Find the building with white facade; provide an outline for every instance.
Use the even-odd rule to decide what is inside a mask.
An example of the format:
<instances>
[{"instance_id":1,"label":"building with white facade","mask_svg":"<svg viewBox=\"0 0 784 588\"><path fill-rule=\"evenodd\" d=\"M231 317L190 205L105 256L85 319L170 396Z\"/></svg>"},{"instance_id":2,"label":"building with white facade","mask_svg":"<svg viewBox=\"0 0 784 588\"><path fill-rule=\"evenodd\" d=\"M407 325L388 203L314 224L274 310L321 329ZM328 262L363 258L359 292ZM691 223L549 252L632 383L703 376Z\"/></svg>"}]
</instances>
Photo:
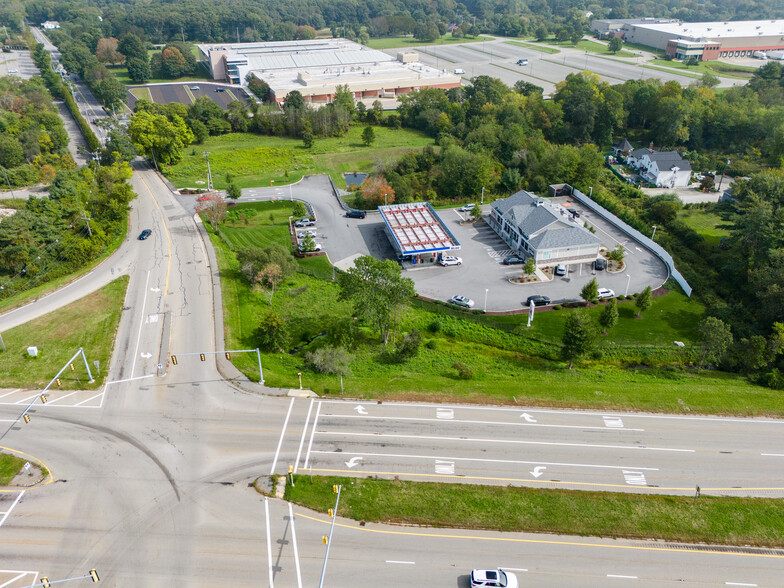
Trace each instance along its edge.
<instances>
[{"instance_id":1,"label":"building with white facade","mask_svg":"<svg viewBox=\"0 0 784 588\"><path fill-rule=\"evenodd\" d=\"M656 152L649 148L642 148L631 152L626 159L627 164L637 169L641 177L655 186L665 188L684 187L689 185L692 171L689 161L685 160L676 151Z\"/></svg>"},{"instance_id":2,"label":"building with white facade","mask_svg":"<svg viewBox=\"0 0 784 588\"><path fill-rule=\"evenodd\" d=\"M245 85L250 75L262 80L270 86L273 100L284 103L288 92L298 90L308 103L331 103L338 86L347 86L357 99L392 98L422 87L433 87L447 89L460 86L461 77L447 70L435 68L418 62L418 53L402 51L395 57L345 39L329 39L298 41L230 44L198 44L200 56L214 79Z\"/></svg>"},{"instance_id":3,"label":"building with white facade","mask_svg":"<svg viewBox=\"0 0 784 588\"><path fill-rule=\"evenodd\" d=\"M596 260L599 254L600 239L584 227L581 222L564 207L522 190L507 198L496 200L492 205L490 214L487 218L488 223L510 248L524 258L531 256L539 267L551 266L556 264L587 263Z\"/></svg>"}]
</instances>

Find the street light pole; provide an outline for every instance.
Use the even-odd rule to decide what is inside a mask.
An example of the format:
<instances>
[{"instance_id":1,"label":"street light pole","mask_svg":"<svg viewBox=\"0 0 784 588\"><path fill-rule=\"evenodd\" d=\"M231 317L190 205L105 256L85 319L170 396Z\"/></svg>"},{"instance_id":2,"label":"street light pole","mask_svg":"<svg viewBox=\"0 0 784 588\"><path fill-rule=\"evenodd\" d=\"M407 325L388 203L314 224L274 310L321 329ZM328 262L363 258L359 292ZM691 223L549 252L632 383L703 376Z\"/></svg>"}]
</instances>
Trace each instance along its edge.
<instances>
[{"instance_id":1,"label":"street light pole","mask_svg":"<svg viewBox=\"0 0 784 588\"><path fill-rule=\"evenodd\" d=\"M481 200L480 204L483 204L484 192L485 192L485 188L483 185L481 195Z\"/></svg>"},{"instance_id":2,"label":"street light pole","mask_svg":"<svg viewBox=\"0 0 784 588\"><path fill-rule=\"evenodd\" d=\"M653 232L651 238L651 240L654 240L655 234L657 227L658 226L654 225L651 227L653 228Z\"/></svg>"},{"instance_id":3,"label":"street light pole","mask_svg":"<svg viewBox=\"0 0 784 588\"><path fill-rule=\"evenodd\" d=\"M485 292L484 307L484 312L488 311L487 310L487 300L489 289L486 288Z\"/></svg>"},{"instance_id":4,"label":"street light pole","mask_svg":"<svg viewBox=\"0 0 784 588\"><path fill-rule=\"evenodd\" d=\"M721 185L726 172L726 168L730 165L730 161L731 160L727 159L724 167L722 173L717 191L720 192L721 190Z\"/></svg>"},{"instance_id":5,"label":"street light pole","mask_svg":"<svg viewBox=\"0 0 784 588\"><path fill-rule=\"evenodd\" d=\"M630 274L626 274L627 279L627 283L625 293L625 295L629 295L628 294L630 283L630 278L631 278Z\"/></svg>"},{"instance_id":6,"label":"street light pole","mask_svg":"<svg viewBox=\"0 0 784 588\"><path fill-rule=\"evenodd\" d=\"M319 588L323 587L324 580L328 558L334 527L336 517L337 517L340 495L342 489L342 485L337 485L337 496L334 510L332 514L332 520L329 535L326 539L326 550L319 584Z\"/></svg>"},{"instance_id":7,"label":"street light pole","mask_svg":"<svg viewBox=\"0 0 784 588\"><path fill-rule=\"evenodd\" d=\"M0 165L0 169L2 169L4 173L6 181L11 192L13 200L14 198L15 200L15 195L9 180L8 177L6 169Z\"/></svg>"},{"instance_id":8,"label":"street light pole","mask_svg":"<svg viewBox=\"0 0 784 588\"><path fill-rule=\"evenodd\" d=\"M209 159L210 152L203 152L204 157L205 155L207 166L207 187L208 191L212 191L213 185L210 166Z\"/></svg>"}]
</instances>

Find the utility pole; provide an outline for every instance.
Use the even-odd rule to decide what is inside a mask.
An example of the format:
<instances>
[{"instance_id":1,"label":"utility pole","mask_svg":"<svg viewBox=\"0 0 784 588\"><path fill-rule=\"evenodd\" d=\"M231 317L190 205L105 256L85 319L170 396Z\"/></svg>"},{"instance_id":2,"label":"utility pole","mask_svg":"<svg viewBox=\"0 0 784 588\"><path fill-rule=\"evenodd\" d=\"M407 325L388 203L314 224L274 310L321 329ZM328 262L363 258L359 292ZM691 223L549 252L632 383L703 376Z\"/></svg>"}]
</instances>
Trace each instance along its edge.
<instances>
[{"instance_id":1,"label":"utility pole","mask_svg":"<svg viewBox=\"0 0 784 588\"><path fill-rule=\"evenodd\" d=\"M92 238L92 233L90 223L91 218L87 217L85 213L83 212L81 216L82 219L85 220L90 238Z\"/></svg>"},{"instance_id":2,"label":"utility pole","mask_svg":"<svg viewBox=\"0 0 784 588\"><path fill-rule=\"evenodd\" d=\"M204 157L205 156L207 164L207 187L208 191L213 191L213 183L211 173L209 158L210 152L203 152Z\"/></svg>"},{"instance_id":3,"label":"utility pole","mask_svg":"<svg viewBox=\"0 0 784 588\"><path fill-rule=\"evenodd\" d=\"M15 199L15 195L9 180L8 177L6 169L0 165L0 169L2 169L4 173L7 184L12 195L12 198Z\"/></svg>"}]
</instances>

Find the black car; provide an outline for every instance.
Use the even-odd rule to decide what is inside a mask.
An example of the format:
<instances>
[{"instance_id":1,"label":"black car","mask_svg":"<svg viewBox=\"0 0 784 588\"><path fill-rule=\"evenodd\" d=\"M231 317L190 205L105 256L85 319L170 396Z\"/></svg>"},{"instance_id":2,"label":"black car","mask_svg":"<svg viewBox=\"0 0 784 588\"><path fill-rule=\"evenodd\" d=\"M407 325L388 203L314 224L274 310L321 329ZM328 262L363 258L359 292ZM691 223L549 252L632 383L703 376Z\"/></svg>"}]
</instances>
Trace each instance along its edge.
<instances>
[{"instance_id":1,"label":"black car","mask_svg":"<svg viewBox=\"0 0 784 588\"><path fill-rule=\"evenodd\" d=\"M607 262L605 259L601 258L597 258L593 263L593 269L600 271L605 270L607 266Z\"/></svg>"},{"instance_id":2,"label":"black car","mask_svg":"<svg viewBox=\"0 0 784 588\"><path fill-rule=\"evenodd\" d=\"M529 296L526 302L526 306L530 306L530 303L533 302L535 306L543 306L548 305L552 302L549 297L542 295L533 295Z\"/></svg>"},{"instance_id":3,"label":"black car","mask_svg":"<svg viewBox=\"0 0 784 588\"><path fill-rule=\"evenodd\" d=\"M138 237L138 240L145 240L152 234L152 230L146 229L142 231Z\"/></svg>"},{"instance_id":4,"label":"black car","mask_svg":"<svg viewBox=\"0 0 784 588\"><path fill-rule=\"evenodd\" d=\"M352 218L363 219L366 217L366 212L361 210L358 210L352 209L347 211L345 216L348 218Z\"/></svg>"},{"instance_id":5,"label":"black car","mask_svg":"<svg viewBox=\"0 0 784 588\"><path fill-rule=\"evenodd\" d=\"M517 255L511 255L511 256L504 258L502 263L505 265L510 265L523 264L524 262L523 258Z\"/></svg>"}]
</instances>

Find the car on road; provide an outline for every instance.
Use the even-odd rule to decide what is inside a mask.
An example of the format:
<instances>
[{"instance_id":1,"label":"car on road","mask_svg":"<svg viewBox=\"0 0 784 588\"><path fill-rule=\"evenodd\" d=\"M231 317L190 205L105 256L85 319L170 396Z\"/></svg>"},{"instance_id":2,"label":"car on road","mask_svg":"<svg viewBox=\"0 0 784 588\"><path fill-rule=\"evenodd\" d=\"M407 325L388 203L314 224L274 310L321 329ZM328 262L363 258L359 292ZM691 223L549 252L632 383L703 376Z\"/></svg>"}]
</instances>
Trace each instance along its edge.
<instances>
[{"instance_id":1,"label":"car on road","mask_svg":"<svg viewBox=\"0 0 784 588\"><path fill-rule=\"evenodd\" d=\"M565 276L567 273L567 269L566 265L562 264L558 264L556 267L554 272L556 276Z\"/></svg>"},{"instance_id":2,"label":"car on road","mask_svg":"<svg viewBox=\"0 0 784 588\"><path fill-rule=\"evenodd\" d=\"M612 298L616 296L613 290L606 288L599 288L598 291L597 295L598 299Z\"/></svg>"},{"instance_id":3,"label":"car on road","mask_svg":"<svg viewBox=\"0 0 784 588\"><path fill-rule=\"evenodd\" d=\"M215 92L225 92L226 89L221 87L215 89Z\"/></svg>"},{"instance_id":4,"label":"car on road","mask_svg":"<svg viewBox=\"0 0 784 588\"><path fill-rule=\"evenodd\" d=\"M142 231L138 237L138 240L145 240L152 234L152 230L146 229Z\"/></svg>"},{"instance_id":5,"label":"car on road","mask_svg":"<svg viewBox=\"0 0 784 588\"><path fill-rule=\"evenodd\" d=\"M518 60L516 64L519 66L527 66L528 64L528 59L524 58L522 58Z\"/></svg>"},{"instance_id":6,"label":"car on road","mask_svg":"<svg viewBox=\"0 0 784 588\"><path fill-rule=\"evenodd\" d=\"M198 86L191 86L189 90L196 91L200 90L200 87Z\"/></svg>"},{"instance_id":7,"label":"car on road","mask_svg":"<svg viewBox=\"0 0 784 588\"><path fill-rule=\"evenodd\" d=\"M476 207L475 203L469 203L459 208L458 210L463 212L467 212L472 210Z\"/></svg>"},{"instance_id":8,"label":"car on road","mask_svg":"<svg viewBox=\"0 0 784 588\"><path fill-rule=\"evenodd\" d=\"M481 569L475 569L471 571L470 580L470 584L471 588L518 588L519 586L517 578L515 574L498 569L485 570Z\"/></svg>"},{"instance_id":9,"label":"car on road","mask_svg":"<svg viewBox=\"0 0 784 588\"><path fill-rule=\"evenodd\" d=\"M593 261L593 269L599 271L605 270L607 266L607 262L605 259L601 258L597 258L597 259Z\"/></svg>"},{"instance_id":10,"label":"car on road","mask_svg":"<svg viewBox=\"0 0 784 588\"><path fill-rule=\"evenodd\" d=\"M524 259L520 256L515 254L507 257L503 259L502 263L505 265L511 265L524 264Z\"/></svg>"},{"instance_id":11,"label":"car on road","mask_svg":"<svg viewBox=\"0 0 784 588\"><path fill-rule=\"evenodd\" d=\"M439 263L443 266L460 265L462 264L462 258L455 256L444 256L440 259Z\"/></svg>"},{"instance_id":12,"label":"car on road","mask_svg":"<svg viewBox=\"0 0 784 588\"><path fill-rule=\"evenodd\" d=\"M533 302L535 306L544 306L548 305L552 302L549 297L542 295L532 295L527 298L525 306L530 306L531 302Z\"/></svg>"},{"instance_id":13,"label":"car on road","mask_svg":"<svg viewBox=\"0 0 784 588\"><path fill-rule=\"evenodd\" d=\"M366 211L360 210L351 209L347 211L345 216L348 218L352 218L363 219L366 217Z\"/></svg>"},{"instance_id":14,"label":"car on road","mask_svg":"<svg viewBox=\"0 0 784 588\"><path fill-rule=\"evenodd\" d=\"M467 297L459 295L455 295L447 301L450 303L468 308L472 308L475 304L473 300Z\"/></svg>"},{"instance_id":15,"label":"car on road","mask_svg":"<svg viewBox=\"0 0 784 588\"><path fill-rule=\"evenodd\" d=\"M306 217L295 221L294 226L298 228L306 227L315 226L315 221L311 219Z\"/></svg>"}]
</instances>

